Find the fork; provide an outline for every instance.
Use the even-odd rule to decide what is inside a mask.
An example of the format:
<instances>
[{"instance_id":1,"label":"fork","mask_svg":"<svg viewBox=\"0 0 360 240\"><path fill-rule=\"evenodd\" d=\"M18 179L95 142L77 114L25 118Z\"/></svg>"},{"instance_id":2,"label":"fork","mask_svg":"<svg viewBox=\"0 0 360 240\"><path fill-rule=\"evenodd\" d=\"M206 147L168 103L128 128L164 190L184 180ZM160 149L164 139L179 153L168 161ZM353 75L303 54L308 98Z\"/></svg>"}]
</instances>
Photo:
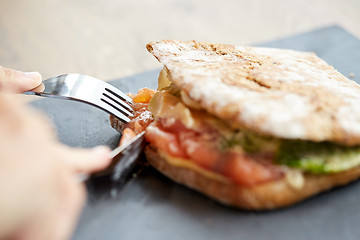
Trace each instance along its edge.
<instances>
[{"instance_id":1,"label":"fork","mask_svg":"<svg viewBox=\"0 0 360 240\"><path fill-rule=\"evenodd\" d=\"M33 92L31 91L24 93L28 95L35 95L45 97L50 97L71 100L77 101L92 105L101 109L112 115L125 123L129 122L131 117L133 116L133 110L130 105L132 104L132 99L120 90L106 82L100 80L83 74L64 74L44 80L43 83L45 87L44 91L40 92Z\"/></svg>"}]
</instances>

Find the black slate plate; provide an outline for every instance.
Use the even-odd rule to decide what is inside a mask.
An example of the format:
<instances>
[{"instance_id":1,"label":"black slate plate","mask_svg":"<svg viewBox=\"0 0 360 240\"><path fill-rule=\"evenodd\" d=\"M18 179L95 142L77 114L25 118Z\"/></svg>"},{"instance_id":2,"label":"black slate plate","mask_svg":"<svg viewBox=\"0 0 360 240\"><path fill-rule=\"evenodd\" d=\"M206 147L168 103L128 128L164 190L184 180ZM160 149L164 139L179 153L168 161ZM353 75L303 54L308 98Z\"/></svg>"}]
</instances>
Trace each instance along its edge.
<instances>
[{"instance_id":1,"label":"black slate plate","mask_svg":"<svg viewBox=\"0 0 360 240\"><path fill-rule=\"evenodd\" d=\"M131 179L121 188L116 191L107 179L93 179L88 182L89 197L73 239L200 239L277 239L359 239L360 233L359 223L360 219L359 203L360 191L360 181L319 195L294 206L285 209L268 212L250 212L242 211L220 205L197 193L172 182L151 168L146 168L138 177ZM119 134L109 126L108 115L95 108L80 103L63 101L54 99L42 99L31 103L52 118L61 141L71 146L89 147L101 144L106 144L114 148L119 139ZM360 40L337 26L331 26L314 31L259 45L269 47L288 48L307 51L313 51L347 76L351 73L355 74L354 80L360 82ZM155 88L158 70L110 82L125 92L130 91L134 92L138 89L145 86Z\"/></svg>"}]
</instances>

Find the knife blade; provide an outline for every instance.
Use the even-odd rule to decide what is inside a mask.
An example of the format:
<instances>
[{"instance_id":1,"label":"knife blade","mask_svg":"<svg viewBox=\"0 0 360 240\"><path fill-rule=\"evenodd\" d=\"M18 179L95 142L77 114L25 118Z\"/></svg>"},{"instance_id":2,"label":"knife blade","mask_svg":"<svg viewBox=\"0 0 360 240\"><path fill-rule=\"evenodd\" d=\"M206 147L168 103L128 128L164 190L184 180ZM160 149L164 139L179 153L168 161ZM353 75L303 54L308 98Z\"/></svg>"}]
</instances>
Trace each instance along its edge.
<instances>
[{"instance_id":1,"label":"knife blade","mask_svg":"<svg viewBox=\"0 0 360 240\"><path fill-rule=\"evenodd\" d=\"M120 182L124 182L129 175L132 171L136 164L140 154L143 152L145 146L144 135L145 132L142 132L134 137L134 138L111 151L110 156L112 157L112 161L110 165L106 169L99 172L93 174L92 176L97 177L106 176L104 175L109 175L113 181Z\"/></svg>"},{"instance_id":2,"label":"knife blade","mask_svg":"<svg viewBox=\"0 0 360 240\"><path fill-rule=\"evenodd\" d=\"M128 142L118 147L111 152L111 155L113 159L111 164L113 167L113 171L111 175L113 181L124 181L126 178L132 171L135 166L140 154L143 152L145 145L144 136L145 132L142 132L133 138Z\"/></svg>"}]
</instances>

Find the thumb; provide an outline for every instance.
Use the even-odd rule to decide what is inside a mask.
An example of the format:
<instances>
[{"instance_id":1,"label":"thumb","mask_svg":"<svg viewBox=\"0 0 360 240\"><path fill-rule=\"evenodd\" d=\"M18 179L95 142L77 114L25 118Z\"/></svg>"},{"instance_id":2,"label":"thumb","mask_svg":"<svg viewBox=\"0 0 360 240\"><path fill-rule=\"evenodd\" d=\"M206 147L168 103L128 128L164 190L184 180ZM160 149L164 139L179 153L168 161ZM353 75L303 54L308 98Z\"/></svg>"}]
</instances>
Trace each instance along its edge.
<instances>
[{"instance_id":1,"label":"thumb","mask_svg":"<svg viewBox=\"0 0 360 240\"><path fill-rule=\"evenodd\" d=\"M105 168L109 165L111 161L110 152L110 148L103 146L99 146L92 149L76 149L68 148L65 150L65 154L64 159L66 163L74 172L79 173L90 173L101 170Z\"/></svg>"},{"instance_id":2,"label":"thumb","mask_svg":"<svg viewBox=\"0 0 360 240\"><path fill-rule=\"evenodd\" d=\"M42 78L39 72L23 72L7 68L0 66L0 90L4 91L9 91L13 92L18 93L30 90L35 88L42 84Z\"/></svg>"}]
</instances>

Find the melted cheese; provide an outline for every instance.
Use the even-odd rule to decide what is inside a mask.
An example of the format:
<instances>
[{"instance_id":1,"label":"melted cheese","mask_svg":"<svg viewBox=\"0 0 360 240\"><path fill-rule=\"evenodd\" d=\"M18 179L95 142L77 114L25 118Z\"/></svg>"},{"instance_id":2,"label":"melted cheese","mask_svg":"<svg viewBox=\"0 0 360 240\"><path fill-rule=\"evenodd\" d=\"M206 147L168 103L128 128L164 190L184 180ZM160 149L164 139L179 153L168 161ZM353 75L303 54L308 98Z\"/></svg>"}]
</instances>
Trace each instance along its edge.
<instances>
[{"instance_id":1,"label":"melted cheese","mask_svg":"<svg viewBox=\"0 0 360 240\"><path fill-rule=\"evenodd\" d=\"M293 188L297 190L301 189L305 185L305 181L303 173L299 170L286 169L285 179L288 184Z\"/></svg>"}]
</instances>

